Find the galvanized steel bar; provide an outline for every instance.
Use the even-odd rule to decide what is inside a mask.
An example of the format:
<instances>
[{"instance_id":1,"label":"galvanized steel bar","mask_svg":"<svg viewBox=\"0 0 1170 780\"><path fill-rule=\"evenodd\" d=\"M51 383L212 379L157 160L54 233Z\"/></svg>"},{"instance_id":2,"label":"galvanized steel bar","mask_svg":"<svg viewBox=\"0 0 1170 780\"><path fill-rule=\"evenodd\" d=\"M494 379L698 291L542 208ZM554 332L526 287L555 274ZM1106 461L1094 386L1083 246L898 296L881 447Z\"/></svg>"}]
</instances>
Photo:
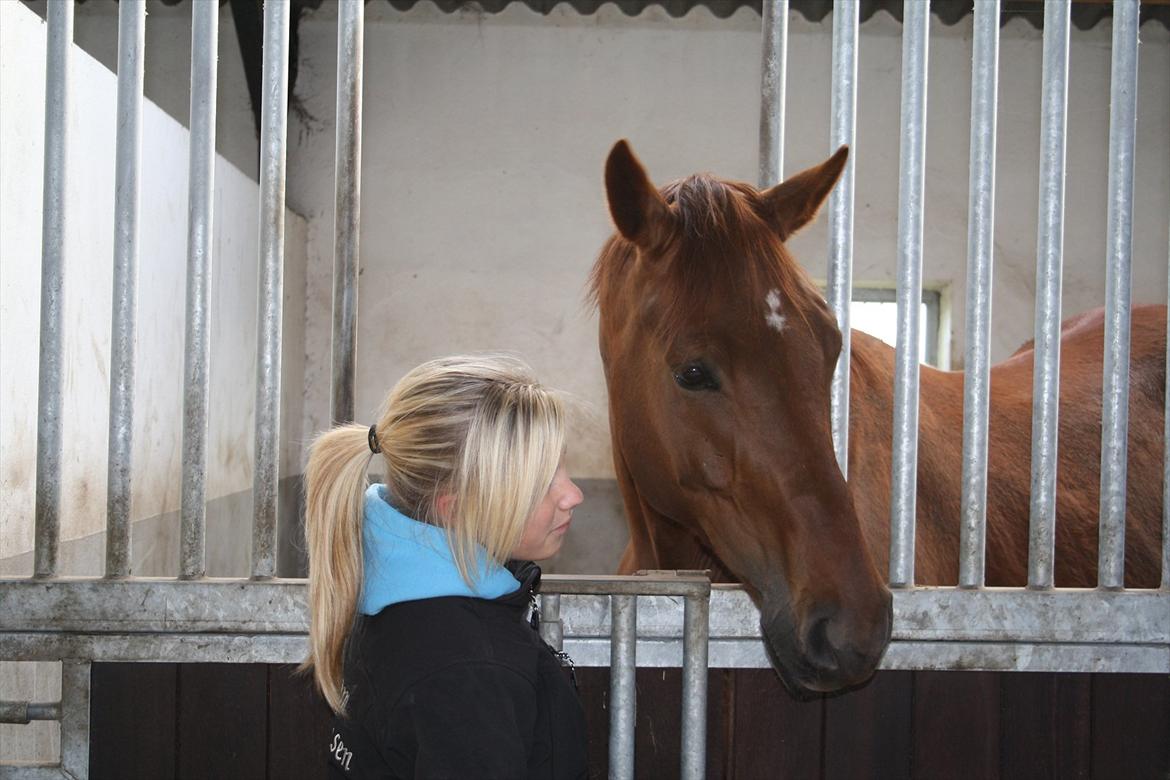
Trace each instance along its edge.
<instances>
[{"instance_id":1,"label":"galvanized steel bar","mask_svg":"<svg viewBox=\"0 0 1170 780\"><path fill-rule=\"evenodd\" d=\"M549 646L558 651L563 650L564 635L560 615L560 606L561 596L553 594L541 594L540 599L540 634L542 638Z\"/></svg>"},{"instance_id":2,"label":"galvanized steel bar","mask_svg":"<svg viewBox=\"0 0 1170 780\"><path fill-rule=\"evenodd\" d=\"M634 773L636 635L637 596L629 595L616 595L611 597L610 674L610 694L609 777L614 780L632 780Z\"/></svg>"},{"instance_id":3,"label":"galvanized steel bar","mask_svg":"<svg viewBox=\"0 0 1170 780\"><path fill-rule=\"evenodd\" d=\"M337 73L335 174L336 178L332 353L331 413L334 425L354 421L358 291L359 239L364 19L364 0L341 0L338 9L338 56Z\"/></svg>"},{"instance_id":4,"label":"galvanized steel bar","mask_svg":"<svg viewBox=\"0 0 1170 780\"><path fill-rule=\"evenodd\" d=\"M829 264L827 278L828 302L835 315L842 336L840 353L831 383L831 431L837 461L843 475L848 477L848 446L851 346L850 311L852 295L854 184L857 84L857 47L859 8L858 0L839 0L833 8L832 94L830 148L834 150L842 145L851 145L850 154L840 180L829 197Z\"/></svg>"},{"instance_id":5,"label":"galvanized steel bar","mask_svg":"<svg viewBox=\"0 0 1170 780\"><path fill-rule=\"evenodd\" d=\"M1063 243L1067 86L1070 4L1062 0L1045 0L1043 45L1039 219L1038 231L1034 352L1029 565L1028 585L1032 588L1050 588L1053 584L1053 572L1059 390L1061 286Z\"/></svg>"},{"instance_id":6,"label":"galvanized steel bar","mask_svg":"<svg viewBox=\"0 0 1170 780\"><path fill-rule=\"evenodd\" d=\"M919 382L919 310L922 298L922 250L926 124L929 3L906 3L904 14L903 33L898 255L898 315L895 384L891 512L890 585L897 587L908 587L914 584L914 565Z\"/></svg>"},{"instance_id":7,"label":"galvanized steel bar","mask_svg":"<svg viewBox=\"0 0 1170 780\"><path fill-rule=\"evenodd\" d=\"M258 374L255 413L255 444L254 507L252 553L252 576L256 578L272 577L275 573L277 505L279 469L281 338L283 281L286 140L287 127L290 0L268 0L264 6L263 100L262 108L260 198L260 278L258 338Z\"/></svg>"},{"instance_id":8,"label":"galvanized steel bar","mask_svg":"<svg viewBox=\"0 0 1170 780\"><path fill-rule=\"evenodd\" d=\"M763 0L761 9L762 21L762 72L759 147L759 175L758 182L761 189L773 186L783 179L784 129L787 48L788 0Z\"/></svg>"},{"instance_id":9,"label":"galvanized steel bar","mask_svg":"<svg viewBox=\"0 0 1170 780\"><path fill-rule=\"evenodd\" d=\"M996 133L1000 1L985 0L974 5L974 28L971 107L966 342L964 389L964 407L959 585L963 587L983 587L985 580L985 563L990 347L992 300Z\"/></svg>"},{"instance_id":10,"label":"galvanized steel bar","mask_svg":"<svg viewBox=\"0 0 1170 780\"><path fill-rule=\"evenodd\" d=\"M681 777L685 780L700 780L706 776L706 734L708 670L709 597L692 596L686 598L684 605L684 637L682 687Z\"/></svg>"},{"instance_id":11,"label":"galvanized steel bar","mask_svg":"<svg viewBox=\"0 0 1170 780\"><path fill-rule=\"evenodd\" d=\"M65 660L61 662L62 674L62 705L60 733L61 767L68 777L83 780L88 777L89 763L91 665L89 661Z\"/></svg>"},{"instance_id":12,"label":"galvanized steel bar","mask_svg":"<svg viewBox=\"0 0 1170 780\"><path fill-rule=\"evenodd\" d=\"M1170 590L1170 371L1168 371L1165 393L1164 424L1164 465L1163 488L1163 529L1162 542L1163 546L1161 587L1165 590ZM1168 321L1166 364L1170 368L1170 319ZM1170 309L1170 287L1168 287L1168 309ZM1168 258L1170 258L1170 237L1168 237ZM1168 262L1168 278L1170 278L1170 262Z\"/></svg>"},{"instance_id":13,"label":"galvanized steel bar","mask_svg":"<svg viewBox=\"0 0 1170 780\"><path fill-rule=\"evenodd\" d=\"M61 702L0 701L0 723L7 724L26 725L35 720L47 721L52 720L59 720L61 715Z\"/></svg>"},{"instance_id":14,"label":"galvanized steel bar","mask_svg":"<svg viewBox=\"0 0 1170 780\"><path fill-rule=\"evenodd\" d=\"M62 428L64 261L66 217L65 213L70 49L72 45L74 0L49 0L47 8L48 37L46 61L46 92L44 142L42 239L37 438L35 506L34 576L42 578L56 576L60 528Z\"/></svg>"},{"instance_id":15,"label":"galvanized steel bar","mask_svg":"<svg viewBox=\"0 0 1170 780\"><path fill-rule=\"evenodd\" d=\"M190 109L186 316L180 533L180 577L201 578L206 572L206 453L208 425L210 344L209 299L214 256L214 189L218 30L219 3L196 2L192 4L192 55Z\"/></svg>"},{"instance_id":16,"label":"galvanized steel bar","mask_svg":"<svg viewBox=\"0 0 1170 780\"><path fill-rule=\"evenodd\" d=\"M111 339L107 498L106 574L113 577L130 575L131 561L131 479L135 356L136 284L139 248L138 220L140 195L139 172L141 156L141 118L144 76L145 0L122 0L119 5L117 116L113 291Z\"/></svg>"},{"instance_id":17,"label":"galvanized steel bar","mask_svg":"<svg viewBox=\"0 0 1170 780\"><path fill-rule=\"evenodd\" d=\"M1113 0L1113 23L1107 229L1108 251L1106 275L1105 355L1103 379L1098 586L1104 588L1124 588L1125 519L1128 424L1134 157L1135 152L1138 69L1137 65L1139 0Z\"/></svg>"}]
</instances>

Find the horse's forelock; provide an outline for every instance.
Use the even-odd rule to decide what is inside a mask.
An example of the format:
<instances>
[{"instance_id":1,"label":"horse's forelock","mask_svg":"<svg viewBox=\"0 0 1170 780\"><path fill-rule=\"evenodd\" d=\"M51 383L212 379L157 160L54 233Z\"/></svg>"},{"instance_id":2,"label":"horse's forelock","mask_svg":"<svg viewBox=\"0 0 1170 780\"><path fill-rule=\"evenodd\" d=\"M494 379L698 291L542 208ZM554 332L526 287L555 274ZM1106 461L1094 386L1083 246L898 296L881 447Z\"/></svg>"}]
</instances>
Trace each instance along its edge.
<instances>
[{"instance_id":1,"label":"horse's forelock","mask_svg":"<svg viewBox=\"0 0 1170 780\"><path fill-rule=\"evenodd\" d=\"M706 174L696 174L669 184L659 190L677 220L675 239L666 254L670 255L668 270L657 278L656 297L663 307L656 313L658 334L668 339L675 337L700 313L712 305L711 292L730 289L749 306L745 311L763 307L767 295L775 289L803 321L807 322L806 308L819 294L802 268L790 257L776 233L760 215L758 191L746 184L725 181ZM614 235L605 243L590 278L591 301L603 305L612 281L627 269L636 252L630 243ZM720 309L728 305L728 301L716 301Z\"/></svg>"}]
</instances>

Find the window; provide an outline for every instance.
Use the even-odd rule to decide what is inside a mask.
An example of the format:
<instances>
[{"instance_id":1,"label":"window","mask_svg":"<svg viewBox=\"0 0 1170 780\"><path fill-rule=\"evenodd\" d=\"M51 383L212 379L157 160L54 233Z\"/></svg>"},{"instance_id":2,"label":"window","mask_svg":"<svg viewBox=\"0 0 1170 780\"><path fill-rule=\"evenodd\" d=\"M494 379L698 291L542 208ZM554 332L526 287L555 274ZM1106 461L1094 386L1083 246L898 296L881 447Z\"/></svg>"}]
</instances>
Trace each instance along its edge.
<instances>
[{"instance_id":1,"label":"window","mask_svg":"<svg viewBox=\"0 0 1170 780\"><path fill-rule=\"evenodd\" d=\"M896 346L897 324L896 290L887 288L855 287L852 292L850 315L851 327L878 338L892 346ZM941 364L940 353L940 337L941 293L937 290L923 289L919 316L919 360L934 367L950 368Z\"/></svg>"}]
</instances>

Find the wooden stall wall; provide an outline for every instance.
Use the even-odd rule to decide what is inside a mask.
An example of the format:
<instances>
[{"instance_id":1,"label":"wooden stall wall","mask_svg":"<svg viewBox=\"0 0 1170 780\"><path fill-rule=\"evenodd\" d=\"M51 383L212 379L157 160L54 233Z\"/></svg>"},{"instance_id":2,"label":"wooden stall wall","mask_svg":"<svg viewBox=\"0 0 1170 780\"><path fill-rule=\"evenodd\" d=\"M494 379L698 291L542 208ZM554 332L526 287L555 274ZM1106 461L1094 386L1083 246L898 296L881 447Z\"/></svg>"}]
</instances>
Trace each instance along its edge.
<instances>
[{"instance_id":1,"label":"wooden stall wall","mask_svg":"<svg viewBox=\"0 0 1170 780\"><path fill-rule=\"evenodd\" d=\"M1170 676L1130 674L1099 675L962 672L880 672L866 687L845 695L798 702L787 695L771 670L712 670L709 680L707 778L825 780L918 778L1160 780L1170 777ZM315 780L326 777L325 754L330 732L328 709L292 666L251 664L93 664L91 778ZM681 680L678 669L638 669L636 777L673 778L679 775ZM609 674L607 669L579 669L577 674L587 717L591 778L607 778Z\"/></svg>"}]
</instances>

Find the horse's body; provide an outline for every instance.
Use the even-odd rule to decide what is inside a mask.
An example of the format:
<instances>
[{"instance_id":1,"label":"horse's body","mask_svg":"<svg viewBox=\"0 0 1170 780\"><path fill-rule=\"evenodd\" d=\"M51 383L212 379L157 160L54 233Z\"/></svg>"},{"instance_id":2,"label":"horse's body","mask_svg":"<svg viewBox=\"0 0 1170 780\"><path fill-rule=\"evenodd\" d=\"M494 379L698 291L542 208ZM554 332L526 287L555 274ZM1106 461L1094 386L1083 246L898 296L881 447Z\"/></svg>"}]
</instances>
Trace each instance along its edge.
<instances>
[{"instance_id":1,"label":"horse's body","mask_svg":"<svg viewBox=\"0 0 1170 780\"><path fill-rule=\"evenodd\" d=\"M600 346L608 384L615 468L629 520L630 542L620 568L711 568L716 579L743 582L761 610L762 633L776 669L793 693L834 690L862 682L872 673L889 639L891 598L885 584L889 543L894 350L857 330L852 335L849 480L847 485L833 457L829 419L829 387L841 336L823 298L786 250L782 241L812 219L844 167L845 151L767 191L699 175L656 191L623 141L606 162L607 195L618 232L603 249L592 278L600 312ZM1055 580L1058 586L1096 585L1102 374L1102 316L1096 311L1066 322L1062 344ZM986 576L988 585L1026 584L1031 449L1032 351L1028 346L991 370ZM1129 587L1156 587L1158 574L1166 334L1166 307L1137 307L1132 319L1126 577ZM963 393L963 374L923 367L920 384L915 581L921 584L953 584L957 581Z\"/></svg>"}]
</instances>

